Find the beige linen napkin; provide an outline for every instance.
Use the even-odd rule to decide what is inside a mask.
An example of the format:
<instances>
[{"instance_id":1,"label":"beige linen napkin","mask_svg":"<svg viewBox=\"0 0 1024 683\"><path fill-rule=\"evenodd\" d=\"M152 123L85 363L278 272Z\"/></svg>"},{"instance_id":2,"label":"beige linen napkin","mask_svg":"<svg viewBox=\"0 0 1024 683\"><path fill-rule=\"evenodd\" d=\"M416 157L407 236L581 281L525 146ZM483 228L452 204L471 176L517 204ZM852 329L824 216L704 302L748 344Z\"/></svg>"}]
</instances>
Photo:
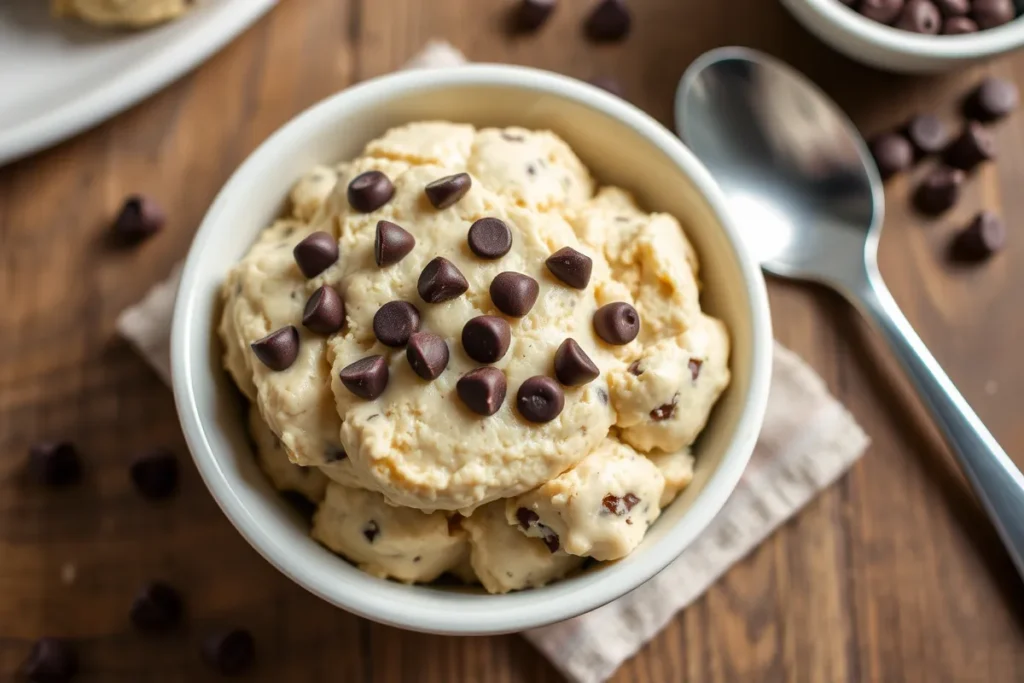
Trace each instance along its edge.
<instances>
[{"instance_id":1,"label":"beige linen napkin","mask_svg":"<svg viewBox=\"0 0 1024 683\"><path fill-rule=\"evenodd\" d=\"M822 380L793 353L776 344L770 399L764 425L751 462L736 490L707 530L667 569L631 593L588 614L523 634L570 680L579 683L599 683L612 675L615 670L661 630L674 614L695 600L719 577L815 496L845 473L867 448L868 438L845 409L828 392ZM119 333L131 342L168 384L170 380L169 338L173 306L180 273L177 267L166 281L154 287L141 302L123 312L117 322ZM454 66L466 61L459 52L446 43L431 43L410 63L411 67Z\"/></svg>"}]
</instances>

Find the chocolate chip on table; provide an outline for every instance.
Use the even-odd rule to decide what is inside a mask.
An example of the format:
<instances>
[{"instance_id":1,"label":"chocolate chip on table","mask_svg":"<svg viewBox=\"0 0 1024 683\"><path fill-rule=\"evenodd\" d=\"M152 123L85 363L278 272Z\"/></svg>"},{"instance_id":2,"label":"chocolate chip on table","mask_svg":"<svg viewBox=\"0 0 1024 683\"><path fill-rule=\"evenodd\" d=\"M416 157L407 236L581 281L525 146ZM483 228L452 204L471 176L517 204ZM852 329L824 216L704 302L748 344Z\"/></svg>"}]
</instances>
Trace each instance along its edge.
<instances>
[{"instance_id":1,"label":"chocolate chip on table","mask_svg":"<svg viewBox=\"0 0 1024 683\"><path fill-rule=\"evenodd\" d=\"M1016 109L1019 103L1019 93L1015 84L1008 80L996 78L986 78L976 89L966 101L965 112L968 117L978 121L989 122L995 121L1004 117Z\"/></svg>"},{"instance_id":2,"label":"chocolate chip on table","mask_svg":"<svg viewBox=\"0 0 1024 683\"><path fill-rule=\"evenodd\" d=\"M567 386L582 386L596 379L601 374L599 369L574 339L568 338L561 343L556 352L554 358L554 367L555 375L561 383Z\"/></svg>"},{"instance_id":3,"label":"chocolate chip on table","mask_svg":"<svg viewBox=\"0 0 1024 683\"><path fill-rule=\"evenodd\" d=\"M1016 18L1016 10L1013 0L973 0L971 11L971 15L981 30L991 29L1008 23Z\"/></svg>"},{"instance_id":4,"label":"chocolate chip on table","mask_svg":"<svg viewBox=\"0 0 1024 683\"><path fill-rule=\"evenodd\" d=\"M78 671L78 660L77 653L69 642L54 638L42 638L34 643L26 659L21 666L21 674L29 681L33 683L65 683L72 680Z\"/></svg>"},{"instance_id":5,"label":"chocolate chip on table","mask_svg":"<svg viewBox=\"0 0 1024 683\"><path fill-rule=\"evenodd\" d=\"M448 208L460 200L470 189L472 182L468 173L460 173L444 177L427 184L425 188L425 193L431 205L440 210Z\"/></svg>"},{"instance_id":6,"label":"chocolate chip on table","mask_svg":"<svg viewBox=\"0 0 1024 683\"><path fill-rule=\"evenodd\" d=\"M554 379L544 376L535 376L526 380L520 387L517 393L517 406L520 413L526 420L536 423L547 423L557 418L564 408L564 393L561 387Z\"/></svg>"},{"instance_id":7,"label":"chocolate chip on table","mask_svg":"<svg viewBox=\"0 0 1024 683\"><path fill-rule=\"evenodd\" d=\"M625 89L620 81L608 76L598 76L589 80L589 83L618 97L625 99Z\"/></svg>"},{"instance_id":8,"label":"chocolate chip on table","mask_svg":"<svg viewBox=\"0 0 1024 683\"><path fill-rule=\"evenodd\" d=\"M944 22L942 32L945 35L963 35L978 32L979 28L976 22L968 17L962 16L948 17Z\"/></svg>"},{"instance_id":9,"label":"chocolate chip on table","mask_svg":"<svg viewBox=\"0 0 1024 683\"><path fill-rule=\"evenodd\" d=\"M631 492L627 492L624 496L618 496L611 494L606 495L602 500L602 505L608 512L617 516L623 516L627 514L642 500Z\"/></svg>"},{"instance_id":10,"label":"chocolate chip on table","mask_svg":"<svg viewBox=\"0 0 1024 683\"><path fill-rule=\"evenodd\" d=\"M379 535L380 531L379 525L373 520L369 520L363 528L362 532L367 541L372 544Z\"/></svg>"},{"instance_id":11,"label":"chocolate chip on table","mask_svg":"<svg viewBox=\"0 0 1024 683\"><path fill-rule=\"evenodd\" d=\"M470 248L478 257L486 259L496 259L502 257L510 251L512 244L512 234L507 224L498 218L486 217L478 220L473 223L468 233L468 243Z\"/></svg>"},{"instance_id":12,"label":"chocolate chip on table","mask_svg":"<svg viewBox=\"0 0 1024 683\"><path fill-rule=\"evenodd\" d=\"M255 658L255 644L251 633L244 629L236 628L210 634L204 639L202 647L203 658L209 666L222 675L231 676L241 674L250 668Z\"/></svg>"},{"instance_id":13,"label":"chocolate chip on table","mask_svg":"<svg viewBox=\"0 0 1024 683\"><path fill-rule=\"evenodd\" d=\"M250 345L257 358L266 366L274 371L283 371L290 367L297 358L299 347L299 338L297 329L293 326L286 326L275 331L263 338L254 342Z\"/></svg>"},{"instance_id":14,"label":"chocolate chip on table","mask_svg":"<svg viewBox=\"0 0 1024 683\"><path fill-rule=\"evenodd\" d=\"M861 0L857 9L861 14L870 19L885 24L890 24L896 20L900 15L904 8L905 0Z\"/></svg>"},{"instance_id":15,"label":"chocolate chip on table","mask_svg":"<svg viewBox=\"0 0 1024 683\"><path fill-rule=\"evenodd\" d=\"M547 268L557 278L564 283L576 289L585 289L589 283L592 271L593 262L589 257L570 247L563 247L550 256L546 261Z\"/></svg>"},{"instance_id":16,"label":"chocolate chip on table","mask_svg":"<svg viewBox=\"0 0 1024 683\"><path fill-rule=\"evenodd\" d=\"M996 156L995 147L995 142L990 132L980 124L975 122L969 122L965 127L962 133L947 149L945 155L945 160L950 166L967 171L971 170L981 163L992 159Z\"/></svg>"},{"instance_id":17,"label":"chocolate chip on table","mask_svg":"<svg viewBox=\"0 0 1024 683\"><path fill-rule=\"evenodd\" d=\"M924 114L913 117L906 126L906 136L919 156L936 154L945 149L949 142L949 129L939 117L929 114Z\"/></svg>"},{"instance_id":18,"label":"chocolate chip on table","mask_svg":"<svg viewBox=\"0 0 1024 683\"><path fill-rule=\"evenodd\" d=\"M691 358L688 362L688 368L691 373L691 379L695 382L698 378L704 361L697 359L693 359Z\"/></svg>"},{"instance_id":19,"label":"chocolate chip on table","mask_svg":"<svg viewBox=\"0 0 1024 683\"><path fill-rule=\"evenodd\" d=\"M930 172L924 179L917 189L914 195L914 202L919 211L927 215L938 215L953 207L959 199L965 176L963 170L945 167L938 167Z\"/></svg>"},{"instance_id":20,"label":"chocolate chip on table","mask_svg":"<svg viewBox=\"0 0 1024 683\"><path fill-rule=\"evenodd\" d=\"M458 396L471 411L484 416L489 416L496 413L504 401L507 390L507 381L503 372L493 367L483 367L472 370L459 379L456 386Z\"/></svg>"},{"instance_id":21,"label":"chocolate chip on table","mask_svg":"<svg viewBox=\"0 0 1024 683\"><path fill-rule=\"evenodd\" d=\"M534 279L524 274L513 272L502 272L493 279L489 291L492 301L498 310L507 315L515 317L522 317L528 314L536 302L539 294L539 283Z\"/></svg>"},{"instance_id":22,"label":"chocolate chip on table","mask_svg":"<svg viewBox=\"0 0 1024 683\"><path fill-rule=\"evenodd\" d=\"M676 394L670 403L664 404L650 411L650 416L653 421L658 422L670 419L675 415L677 403L680 395Z\"/></svg>"},{"instance_id":23,"label":"chocolate chip on table","mask_svg":"<svg viewBox=\"0 0 1024 683\"><path fill-rule=\"evenodd\" d=\"M871 152L882 178L887 179L898 173L908 169L914 161L914 153L912 143L904 136L897 133L885 133L873 139L869 146Z\"/></svg>"},{"instance_id":24,"label":"chocolate chip on table","mask_svg":"<svg viewBox=\"0 0 1024 683\"><path fill-rule=\"evenodd\" d=\"M501 359L507 353L511 339L511 329L508 322L503 317L484 315L475 317L466 323L462 332L462 344L468 356L479 363L493 363Z\"/></svg>"},{"instance_id":25,"label":"chocolate chip on table","mask_svg":"<svg viewBox=\"0 0 1024 683\"><path fill-rule=\"evenodd\" d=\"M420 315L418 310L413 304L402 301L392 301L381 306L375 314L373 320L373 330L376 337L383 344L390 347L401 347L405 345L412 334L418 331L420 324Z\"/></svg>"},{"instance_id":26,"label":"chocolate chip on table","mask_svg":"<svg viewBox=\"0 0 1024 683\"><path fill-rule=\"evenodd\" d=\"M28 468L29 474L34 481L50 487L62 487L80 482L82 469L79 454L76 447L69 442L46 442L34 445L29 449Z\"/></svg>"},{"instance_id":27,"label":"chocolate chip on table","mask_svg":"<svg viewBox=\"0 0 1024 683\"><path fill-rule=\"evenodd\" d=\"M300 270L306 278L313 278L320 274L332 265L338 260L339 253L337 241L328 233L321 231L311 233L294 247L293 254L296 262Z\"/></svg>"},{"instance_id":28,"label":"chocolate chip on table","mask_svg":"<svg viewBox=\"0 0 1024 683\"><path fill-rule=\"evenodd\" d=\"M632 19L631 13L624 0L599 0L585 21L584 26L584 33L593 42L612 42L624 39L631 29Z\"/></svg>"},{"instance_id":29,"label":"chocolate chip on table","mask_svg":"<svg viewBox=\"0 0 1024 683\"><path fill-rule=\"evenodd\" d=\"M626 345L635 339L639 332L640 326L640 318L634 307L627 303L621 302L604 305L596 311L593 317L593 324L596 334L607 343L615 345Z\"/></svg>"},{"instance_id":30,"label":"chocolate chip on table","mask_svg":"<svg viewBox=\"0 0 1024 683\"><path fill-rule=\"evenodd\" d=\"M333 334L343 327L345 315L345 307L342 298L334 288L328 285L323 285L310 296L304 307L302 322L303 326L315 333L325 335Z\"/></svg>"},{"instance_id":31,"label":"chocolate chip on table","mask_svg":"<svg viewBox=\"0 0 1024 683\"><path fill-rule=\"evenodd\" d=\"M389 266L399 262L412 251L416 243L415 237L399 225L385 220L379 220L376 227L374 251L376 264L381 267Z\"/></svg>"},{"instance_id":32,"label":"chocolate chip on table","mask_svg":"<svg viewBox=\"0 0 1024 683\"><path fill-rule=\"evenodd\" d=\"M389 370L385 358L381 355L374 355L359 360L342 369L339 376L343 384L350 392L359 397L368 400L376 399L383 393L387 386L389 378Z\"/></svg>"},{"instance_id":33,"label":"chocolate chip on table","mask_svg":"<svg viewBox=\"0 0 1024 683\"><path fill-rule=\"evenodd\" d=\"M391 181L383 172L373 170L365 172L355 177L350 183L347 189L347 196L350 206L359 213L369 213L376 210L386 204L394 196L394 187Z\"/></svg>"},{"instance_id":34,"label":"chocolate chip on table","mask_svg":"<svg viewBox=\"0 0 1024 683\"><path fill-rule=\"evenodd\" d=\"M150 197L143 195L131 195L125 200L119 213L115 219L112 228L115 238L125 244L136 244L154 235L162 229L166 221L163 209Z\"/></svg>"},{"instance_id":35,"label":"chocolate chip on table","mask_svg":"<svg viewBox=\"0 0 1024 683\"><path fill-rule=\"evenodd\" d=\"M148 583L142 587L133 602L130 611L130 618L133 624L140 630L146 632L157 632L166 631L175 627L180 623L183 612L183 601L180 594L175 588L164 582L156 581Z\"/></svg>"},{"instance_id":36,"label":"chocolate chip on table","mask_svg":"<svg viewBox=\"0 0 1024 683\"><path fill-rule=\"evenodd\" d=\"M514 12L514 29L523 32L528 32L537 30L548 20L556 6L556 0L521 0Z\"/></svg>"},{"instance_id":37,"label":"chocolate chip on table","mask_svg":"<svg viewBox=\"0 0 1024 683\"><path fill-rule=\"evenodd\" d=\"M448 365L450 354L447 344L440 336L425 332L419 332L410 336L406 350L407 359L412 370L421 378L428 381L438 378Z\"/></svg>"},{"instance_id":38,"label":"chocolate chip on table","mask_svg":"<svg viewBox=\"0 0 1024 683\"><path fill-rule=\"evenodd\" d=\"M164 448L158 448L143 454L135 459L130 466L130 477L136 488L144 497L156 500L166 498L173 494L177 490L178 482L178 462L173 452Z\"/></svg>"},{"instance_id":39,"label":"chocolate chip on table","mask_svg":"<svg viewBox=\"0 0 1024 683\"><path fill-rule=\"evenodd\" d=\"M422 272L418 280L417 289L420 296L425 302L435 304L451 300L460 296L468 290L469 284L463 275L453 263L442 257L436 257L428 263Z\"/></svg>"},{"instance_id":40,"label":"chocolate chip on table","mask_svg":"<svg viewBox=\"0 0 1024 683\"><path fill-rule=\"evenodd\" d=\"M990 211L983 211L976 216L969 225L956 236L951 244L951 255L954 260L962 262L977 262L985 260L1004 248L1006 240L1006 227L1002 219Z\"/></svg>"},{"instance_id":41,"label":"chocolate chip on table","mask_svg":"<svg viewBox=\"0 0 1024 683\"><path fill-rule=\"evenodd\" d=\"M937 6L930 0L907 0L903 10L893 26L903 30L921 34L936 35L942 30L942 16Z\"/></svg>"},{"instance_id":42,"label":"chocolate chip on table","mask_svg":"<svg viewBox=\"0 0 1024 683\"><path fill-rule=\"evenodd\" d=\"M949 17L964 16L968 14L971 6L971 0L934 0L935 4L944 16Z\"/></svg>"}]
</instances>

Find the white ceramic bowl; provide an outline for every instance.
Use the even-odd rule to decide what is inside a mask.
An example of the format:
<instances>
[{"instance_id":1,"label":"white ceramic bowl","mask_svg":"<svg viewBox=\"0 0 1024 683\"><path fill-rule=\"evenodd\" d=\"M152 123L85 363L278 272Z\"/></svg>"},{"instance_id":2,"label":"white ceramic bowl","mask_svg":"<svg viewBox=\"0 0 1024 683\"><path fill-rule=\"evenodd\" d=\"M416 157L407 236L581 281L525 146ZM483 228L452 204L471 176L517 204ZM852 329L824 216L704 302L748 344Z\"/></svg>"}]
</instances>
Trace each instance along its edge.
<instances>
[{"instance_id":1,"label":"white ceramic bowl","mask_svg":"<svg viewBox=\"0 0 1024 683\"><path fill-rule=\"evenodd\" d=\"M211 207L195 238L185 265L175 310L172 339L173 386L183 431L205 482L225 513L253 546L284 573L314 593L344 609L387 624L429 632L463 634L512 632L562 620L589 611L632 590L666 566L706 527L734 489L748 461L761 426L768 396L772 340L764 280L756 263L741 250L738 234L727 215L724 198L702 165L672 134L633 106L584 83L550 73L509 66L476 65L442 70L407 71L367 82L325 100L294 119L260 146L233 175ZM644 207L671 212L681 219L702 259L705 309L727 321L734 339L733 380L698 445L695 481L652 527L641 547L627 558L543 588L496 596L468 589L410 586L378 579L356 569L309 538L305 528L265 481L253 458L237 396L221 365L221 347L215 333L219 307L219 288L231 266L243 256L259 231L282 212L289 187L315 163L339 161L357 156L364 144L394 125L425 119L446 119L482 125L515 125L555 131L566 139L601 180L634 190Z\"/></svg>"},{"instance_id":2,"label":"white ceramic bowl","mask_svg":"<svg viewBox=\"0 0 1024 683\"><path fill-rule=\"evenodd\" d=\"M926 73L946 71L965 66L1021 48L1024 44L1024 19L1019 19L997 28L961 36L921 35L893 28L868 19L844 6L837 0L781 0L783 5L811 32L840 52L857 61L887 71L907 73Z\"/></svg>"}]
</instances>

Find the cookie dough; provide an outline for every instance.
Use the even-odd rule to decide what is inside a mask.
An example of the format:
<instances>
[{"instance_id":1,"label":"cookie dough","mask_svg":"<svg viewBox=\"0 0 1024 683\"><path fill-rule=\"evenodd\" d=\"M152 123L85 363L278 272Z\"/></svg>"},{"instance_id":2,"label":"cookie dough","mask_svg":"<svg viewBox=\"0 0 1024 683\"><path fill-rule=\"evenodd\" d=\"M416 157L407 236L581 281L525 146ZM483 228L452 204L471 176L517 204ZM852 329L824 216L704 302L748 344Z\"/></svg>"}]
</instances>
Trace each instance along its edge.
<instances>
[{"instance_id":1,"label":"cookie dough","mask_svg":"<svg viewBox=\"0 0 1024 683\"><path fill-rule=\"evenodd\" d=\"M263 420L255 406L251 406L249 412L249 430L254 443L258 463L266 476L277 490L298 492L312 502L317 503L323 500L328 480L323 474L315 468L300 467L291 462L280 441Z\"/></svg>"},{"instance_id":2,"label":"cookie dough","mask_svg":"<svg viewBox=\"0 0 1024 683\"><path fill-rule=\"evenodd\" d=\"M56 17L75 17L90 23L103 26L112 26L132 28L142 28L174 19L182 15L192 7L194 0L52 0L52 11Z\"/></svg>"}]
</instances>

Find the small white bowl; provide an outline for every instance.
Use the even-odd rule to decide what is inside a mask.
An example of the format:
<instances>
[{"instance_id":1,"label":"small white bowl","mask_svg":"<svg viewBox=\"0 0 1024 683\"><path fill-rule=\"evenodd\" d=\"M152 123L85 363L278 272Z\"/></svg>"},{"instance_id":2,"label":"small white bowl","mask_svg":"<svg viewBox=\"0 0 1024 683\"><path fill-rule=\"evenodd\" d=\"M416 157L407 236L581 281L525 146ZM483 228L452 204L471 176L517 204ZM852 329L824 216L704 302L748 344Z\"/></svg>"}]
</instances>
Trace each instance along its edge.
<instances>
[{"instance_id":1,"label":"small white bowl","mask_svg":"<svg viewBox=\"0 0 1024 683\"><path fill-rule=\"evenodd\" d=\"M670 563L707 526L734 489L751 455L766 407L771 366L772 338L765 284L757 264L742 250L738 232L728 217L724 197L703 166L670 132L633 106L585 83L542 71L509 66L475 65L442 70L407 71L366 82L325 100L291 121L266 141L239 168L219 194L198 231L184 267L174 317L172 340L173 387L182 427L198 467L210 491L236 527L262 555L292 579L329 602L367 618L408 629L447 634L486 634L518 631L563 620L587 612L636 588ZM601 180L633 190L646 208L671 212L681 219L701 257L705 308L726 321L733 335L732 382L698 445L695 481L652 527L643 544L629 557L543 588L496 596L469 589L401 585L367 575L320 546L266 482L253 459L236 393L221 366L221 346L216 335L220 286L231 266L243 256L259 231L281 213L291 184L317 162L335 162L357 156L364 144L394 125L425 119L445 119L483 125L511 125L554 130L568 141Z\"/></svg>"},{"instance_id":2,"label":"small white bowl","mask_svg":"<svg viewBox=\"0 0 1024 683\"><path fill-rule=\"evenodd\" d=\"M929 73L953 70L1021 48L1024 44L1024 19L1020 18L997 28L960 36L922 35L897 29L871 20L843 5L837 0L781 0L782 4L810 31L838 51L859 62L887 71L906 73Z\"/></svg>"}]
</instances>

